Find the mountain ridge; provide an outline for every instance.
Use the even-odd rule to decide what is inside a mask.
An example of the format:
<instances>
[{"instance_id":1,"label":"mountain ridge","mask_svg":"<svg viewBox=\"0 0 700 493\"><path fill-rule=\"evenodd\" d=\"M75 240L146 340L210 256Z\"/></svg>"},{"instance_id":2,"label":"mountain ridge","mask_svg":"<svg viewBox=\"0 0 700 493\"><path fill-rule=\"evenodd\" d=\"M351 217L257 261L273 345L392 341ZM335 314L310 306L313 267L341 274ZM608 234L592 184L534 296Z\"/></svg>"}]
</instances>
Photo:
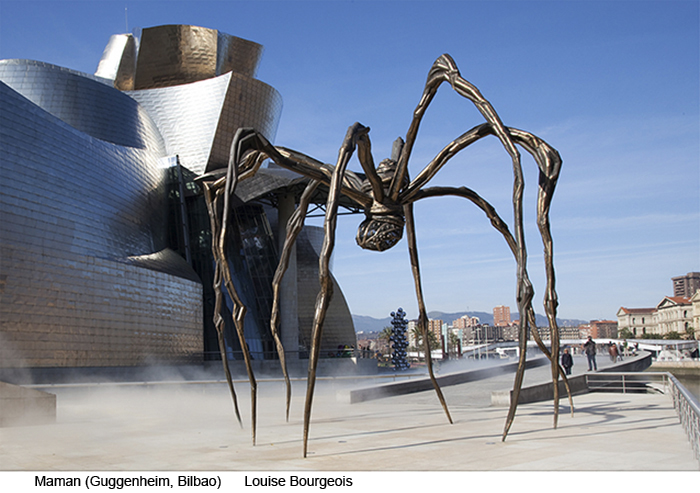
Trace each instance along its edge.
<instances>
[{"instance_id":1,"label":"mountain ridge","mask_svg":"<svg viewBox=\"0 0 700 493\"><path fill-rule=\"evenodd\" d=\"M369 316L352 314L352 317L356 332L379 332L385 327L390 327L392 318L390 316L380 319ZM481 323L493 324L493 314L488 312L470 311L449 313L437 311L432 311L428 313L428 319L440 319L449 324L453 321L467 315L471 317L478 317ZM573 319L563 319L557 318L557 322L559 326L576 326L587 323L588 321ZM547 316L536 314L536 321L539 326L548 326Z\"/></svg>"}]
</instances>

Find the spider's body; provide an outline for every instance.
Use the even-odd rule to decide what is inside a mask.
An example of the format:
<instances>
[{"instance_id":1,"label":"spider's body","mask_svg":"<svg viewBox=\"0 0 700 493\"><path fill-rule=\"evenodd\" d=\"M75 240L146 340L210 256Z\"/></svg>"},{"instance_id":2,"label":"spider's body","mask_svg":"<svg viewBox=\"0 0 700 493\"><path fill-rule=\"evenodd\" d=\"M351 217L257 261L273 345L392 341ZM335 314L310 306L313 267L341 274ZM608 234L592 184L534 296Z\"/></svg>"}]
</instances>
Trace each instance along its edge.
<instances>
[{"instance_id":1,"label":"spider's body","mask_svg":"<svg viewBox=\"0 0 700 493\"><path fill-rule=\"evenodd\" d=\"M402 205L388 198L387 194L396 170L397 162L391 159L384 159L377 168L377 174L381 180L383 192L383 197L375 197L369 180L363 181L362 188L363 192L371 194L372 198L371 207L365 212L366 218L359 226L356 238L357 243L362 249L377 251L384 251L393 247L401 240L405 226L405 219Z\"/></svg>"},{"instance_id":2,"label":"spider's body","mask_svg":"<svg viewBox=\"0 0 700 493\"><path fill-rule=\"evenodd\" d=\"M356 242L365 250L383 251L393 247L402 239L405 230L418 303L418 325L423 334L428 374L450 423L451 417L433 371L427 334L427 312L423 298L412 204L424 198L439 196L456 196L466 198L482 210L510 247L517 264L517 299L520 322L519 338L520 356L511 403L503 435L505 439L514 417L524 373L528 330L551 361L554 395L554 423L556 427L559 401L558 378L561 373L568 390L568 383L558 363L559 339L556 317L557 300L554 282L552 243L549 225L549 207L562 163L557 151L533 134L504 126L495 110L474 85L463 79L450 55L442 55L434 63L404 141L400 137L394 144L391 159L384 159L375 169L369 136L369 128L357 123L349 128L334 166L322 163L297 151L275 146L254 129L239 129L233 140L227 173L224 178L203 177L213 236L213 251L217 264L215 287L218 308L222 306L222 284L225 284L234 304L234 321L248 369L252 398L253 441L255 441L256 386L243 329L245 307L236 294L226 256L227 227L232 206L231 198L239 181L254 175L265 159L272 159L276 164L309 178L309 183L287 225L287 234L273 285L274 294L270 328L276 344L287 386L287 414L289 410L291 388L287 372L284 351L279 335L279 287L287 267L292 246L301 230L313 192L322 183L328 187L324 242L319 261L319 280L321 287L317 300L313 326L304 417L304 456L306 456L310 418L323 324L332 292L329 263L334 246L339 198L344 195L359 205L366 217L357 230ZM424 187L455 154L488 135L497 137L511 158L513 169L513 234L492 206L477 193L466 187ZM486 120L451 142L409 182L408 163L422 117L442 82L448 82L457 93L474 103ZM535 314L532 303L534 292L527 273L522 209L524 180L517 145L533 157L539 169L539 190L537 202L537 222L544 244L547 281L544 303L551 331L551 350L543 345L535 326ZM235 405L236 401L223 347L223 325L217 308L216 319L224 365ZM366 177L362 181L346 167L355 151Z\"/></svg>"}]
</instances>

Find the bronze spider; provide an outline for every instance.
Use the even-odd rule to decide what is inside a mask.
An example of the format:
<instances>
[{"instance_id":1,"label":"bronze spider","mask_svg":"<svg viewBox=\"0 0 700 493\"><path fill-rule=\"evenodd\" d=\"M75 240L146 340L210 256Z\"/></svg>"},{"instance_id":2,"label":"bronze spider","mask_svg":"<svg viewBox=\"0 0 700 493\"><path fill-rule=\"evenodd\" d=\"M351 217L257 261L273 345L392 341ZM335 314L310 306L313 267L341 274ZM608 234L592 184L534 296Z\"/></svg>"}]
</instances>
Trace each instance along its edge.
<instances>
[{"instance_id":1,"label":"bronze spider","mask_svg":"<svg viewBox=\"0 0 700 493\"><path fill-rule=\"evenodd\" d=\"M526 131L505 127L497 113L476 87L463 78L452 58L446 54L437 59L430 70L422 97L415 110L405 139L395 140L391 159L385 159L375 169L368 128L356 122L349 129L340 150L335 167L293 150L273 145L255 129L239 129L233 139L228 167L225 176L210 174L201 177L211 221L213 249L215 261L216 323L225 371L239 423L240 416L223 345L222 282L226 287L234 303L233 319L243 351L251 387L252 439L255 444L257 387L244 335L243 324L246 308L240 300L232 283L226 255L227 230L232 206L232 197L238 183L254 175L266 159L311 179L288 223L286 238L273 283L274 298L270 324L286 383L287 419L289 414L291 390L284 350L279 335L279 286L287 268L292 245L303 226L312 194L322 182L328 187L323 245L319 260L319 279L321 288L316 301L304 412L303 455L307 456L309 427L324 318L332 295L329 262L334 247L339 199L343 194L364 210L366 218L359 226L356 241L364 249L382 251L393 247L402 237L405 228L419 311L418 325L423 335L429 377L448 420L452 420L442 392L434 375L427 336L427 314L422 291L412 203L424 198L449 195L466 198L482 210L510 247L517 264L517 300L520 319L519 336L520 354L510 406L502 437L504 441L514 419L524 374L528 329L551 364L554 393L554 427L557 426L559 397L558 378L560 373L568 390L568 382L558 363L559 335L556 319L557 300L549 217L549 208L561 167L561 159L557 151L541 139ZM445 164L460 151L489 134L497 137L511 158L514 176L513 194L514 228L513 234L493 207L476 192L466 187L424 187ZM408 163L422 118L442 82L448 82L457 93L471 101L487 121L471 129L444 147L416 177L409 181ZM537 220L544 247L546 282L544 304L551 334L551 351L544 346L536 329L532 300L534 293L526 268L527 257L523 227L523 172L516 144L532 155L539 169ZM345 168L355 151L366 177L365 181Z\"/></svg>"}]
</instances>

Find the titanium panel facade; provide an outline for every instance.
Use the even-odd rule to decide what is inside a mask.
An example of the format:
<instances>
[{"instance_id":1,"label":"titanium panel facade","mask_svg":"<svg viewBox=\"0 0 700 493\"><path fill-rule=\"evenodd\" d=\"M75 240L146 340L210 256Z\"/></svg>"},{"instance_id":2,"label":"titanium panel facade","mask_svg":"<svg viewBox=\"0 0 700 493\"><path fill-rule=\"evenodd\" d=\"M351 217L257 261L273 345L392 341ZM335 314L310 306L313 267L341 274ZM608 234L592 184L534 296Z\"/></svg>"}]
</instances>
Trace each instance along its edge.
<instances>
[{"instance_id":1,"label":"titanium panel facade","mask_svg":"<svg viewBox=\"0 0 700 493\"><path fill-rule=\"evenodd\" d=\"M201 362L208 352L219 354L212 322L212 287L213 265L208 217L196 176L227 165L230 144L238 127L253 126L273 142L283 105L278 91L254 78L263 46L210 29L193 26L160 26L111 37L94 76L40 62L25 60L0 60L0 368L130 366L161 362L174 363ZM270 282L279 257L267 215L259 201L236 208L237 227L231 242L242 253L233 266L238 286L250 310L245 330L256 359L274 358L269 326ZM297 287L303 300L299 318L303 341L311 327L307 319L318 291L316 251L302 246ZM338 286L324 330L324 348L330 350L337 344L355 344L352 319ZM299 178L278 169L263 171L248 187L249 200L266 199L288 188L299 189ZM238 342L228 317L227 354L240 358Z\"/></svg>"},{"instance_id":2,"label":"titanium panel facade","mask_svg":"<svg viewBox=\"0 0 700 493\"><path fill-rule=\"evenodd\" d=\"M189 361L202 355L201 325L202 288L192 271L189 279L141 267L131 257L149 256L165 247L165 229L162 159L159 152L115 145L89 136L43 110L5 84L0 83L3 116L0 120L0 140L2 144L0 206L0 368L28 367L97 366L139 365L154 361ZM169 256L166 262L171 272L191 270L179 256Z\"/></svg>"},{"instance_id":3,"label":"titanium panel facade","mask_svg":"<svg viewBox=\"0 0 700 493\"><path fill-rule=\"evenodd\" d=\"M120 34L111 36L96 70L95 75L102 78L112 80L115 88L123 91L134 89L136 66L136 42L134 36L129 34Z\"/></svg>"},{"instance_id":4,"label":"titanium panel facade","mask_svg":"<svg viewBox=\"0 0 700 493\"><path fill-rule=\"evenodd\" d=\"M249 78L254 78L262 53L262 46L256 43L222 33L216 30L197 26L181 25L167 25L142 29L141 40L138 56L134 90L173 86L190 83L214 77L232 71Z\"/></svg>"},{"instance_id":5,"label":"titanium panel facade","mask_svg":"<svg viewBox=\"0 0 700 493\"><path fill-rule=\"evenodd\" d=\"M219 168L224 168L228 165L229 153L234 134L239 127L254 127L267 138L270 142L274 141L282 109L282 99L278 92L271 86L231 71L231 77L221 113L206 170L207 172Z\"/></svg>"},{"instance_id":6,"label":"titanium panel facade","mask_svg":"<svg viewBox=\"0 0 700 493\"><path fill-rule=\"evenodd\" d=\"M0 65L0 80L46 111L78 130L98 139L124 146L139 148L146 148L163 153L164 145L158 129L144 109L130 97L90 76L46 63L28 60L1 60Z\"/></svg>"},{"instance_id":7,"label":"titanium panel facade","mask_svg":"<svg viewBox=\"0 0 700 493\"><path fill-rule=\"evenodd\" d=\"M197 174L202 174L206 168L216 132L218 119L221 113L231 73L219 77L174 87L126 92L150 114L160 129L163 136L168 154L177 155L182 165Z\"/></svg>"}]
</instances>

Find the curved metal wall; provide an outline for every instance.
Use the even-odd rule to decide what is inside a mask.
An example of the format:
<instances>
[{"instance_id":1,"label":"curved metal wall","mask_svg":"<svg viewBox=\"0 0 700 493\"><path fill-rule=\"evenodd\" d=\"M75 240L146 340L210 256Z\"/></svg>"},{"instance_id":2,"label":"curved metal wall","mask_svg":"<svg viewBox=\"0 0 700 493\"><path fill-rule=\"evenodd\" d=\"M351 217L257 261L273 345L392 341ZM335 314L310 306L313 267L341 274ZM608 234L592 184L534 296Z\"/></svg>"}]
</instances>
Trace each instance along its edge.
<instances>
[{"instance_id":1,"label":"curved metal wall","mask_svg":"<svg viewBox=\"0 0 700 493\"><path fill-rule=\"evenodd\" d=\"M126 34L112 35L109 41L98 64L95 76L113 81L114 87L119 90L132 90L134 87L134 80L136 68L136 41L133 35Z\"/></svg>"},{"instance_id":2,"label":"curved metal wall","mask_svg":"<svg viewBox=\"0 0 700 493\"><path fill-rule=\"evenodd\" d=\"M232 71L223 106L219 119L215 137L208 160L206 171L228 166L230 146L237 129L243 127L253 127L263 134L270 142L274 141L282 109L282 99L279 93L272 87L260 81L239 74Z\"/></svg>"},{"instance_id":3,"label":"curved metal wall","mask_svg":"<svg viewBox=\"0 0 700 493\"><path fill-rule=\"evenodd\" d=\"M229 72L221 76L188 84L163 88L128 91L128 95L141 104L153 118L165 139L168 153L178 155L182 165L197 174L227 166L231 142L237 129L243 127L252 127L257 129L270 140L274 141L282 109L282 98L274 88L260 81L233 72Z\"/></svg>"},{"instance_id":4,"label":"curved metal wall","mask_svg":"<svg viewBox=\"0 0 700 493\"><path fill-rule=\"evenodd\" d=\"M164 247L163 173L160 152L114 145L81 132L40 108L4 83L0 83L0 97L3 113L0 123L0 140L3 153L0 160L0 354L0 367L91 366L136 365L155 360L178 361L201 357L201 284L189 280L124 262L124 257L151 254Z\"/></svg>"},{"instance_id":5,"label":"curved metal wall","mask_svg":"<svg viewBox=\"0 0 700 493\"><path fill-rule=\"evenodd\" d=\"M257 43L237 37L226 34L218 31L218 43L217 50L218 54L217 65L217 75L223 74L232 71L248 77L255 78L263 51L263 46Z\"/></svg>"},{"instance_id":6,"label":"curved metal wall","mask_svg":"<svg viewBox=\"0 0 700 493\"><path fill-rule=\"evenodd\" d=\"M149 89L126 92L129 96L140 103L152 117L159 128L166 142L166 149L169 154L177 154L182 165L197 174L202 174L206 166L217 129L218 121L225 99L231 73L222 76L198 82L165 88Z\"/></svg>"},{"instance_id":7,"label":"curved metal wall","mask_svg":"<svg viewBox=\"0 0 700 493\"><path fill-rule=\"evenodd\" d=\"M162 25L143 29L141 33L134 89L138 90L172 86L190 83L214 77L230 71L234 71L251 78L255 75L262 53L262 46L253 42L225 34L213 29L189 25Z\"/></svg>"},{"instance_id":8,"label":"curved metal wall","mask_svg":"<svg viewBox=\"0 0 700 493\"><path fill-rule=\"evenodd\" d=\"M46 63L28 60L1 60L0 65L0 80L46 111L78 130L98 139L122 146L153 150L155 152L164 152L164 146L159 131L148 115L138 103L123 93L107 85L96 80L91 76Z\"/></svg>"}]
</instances>

